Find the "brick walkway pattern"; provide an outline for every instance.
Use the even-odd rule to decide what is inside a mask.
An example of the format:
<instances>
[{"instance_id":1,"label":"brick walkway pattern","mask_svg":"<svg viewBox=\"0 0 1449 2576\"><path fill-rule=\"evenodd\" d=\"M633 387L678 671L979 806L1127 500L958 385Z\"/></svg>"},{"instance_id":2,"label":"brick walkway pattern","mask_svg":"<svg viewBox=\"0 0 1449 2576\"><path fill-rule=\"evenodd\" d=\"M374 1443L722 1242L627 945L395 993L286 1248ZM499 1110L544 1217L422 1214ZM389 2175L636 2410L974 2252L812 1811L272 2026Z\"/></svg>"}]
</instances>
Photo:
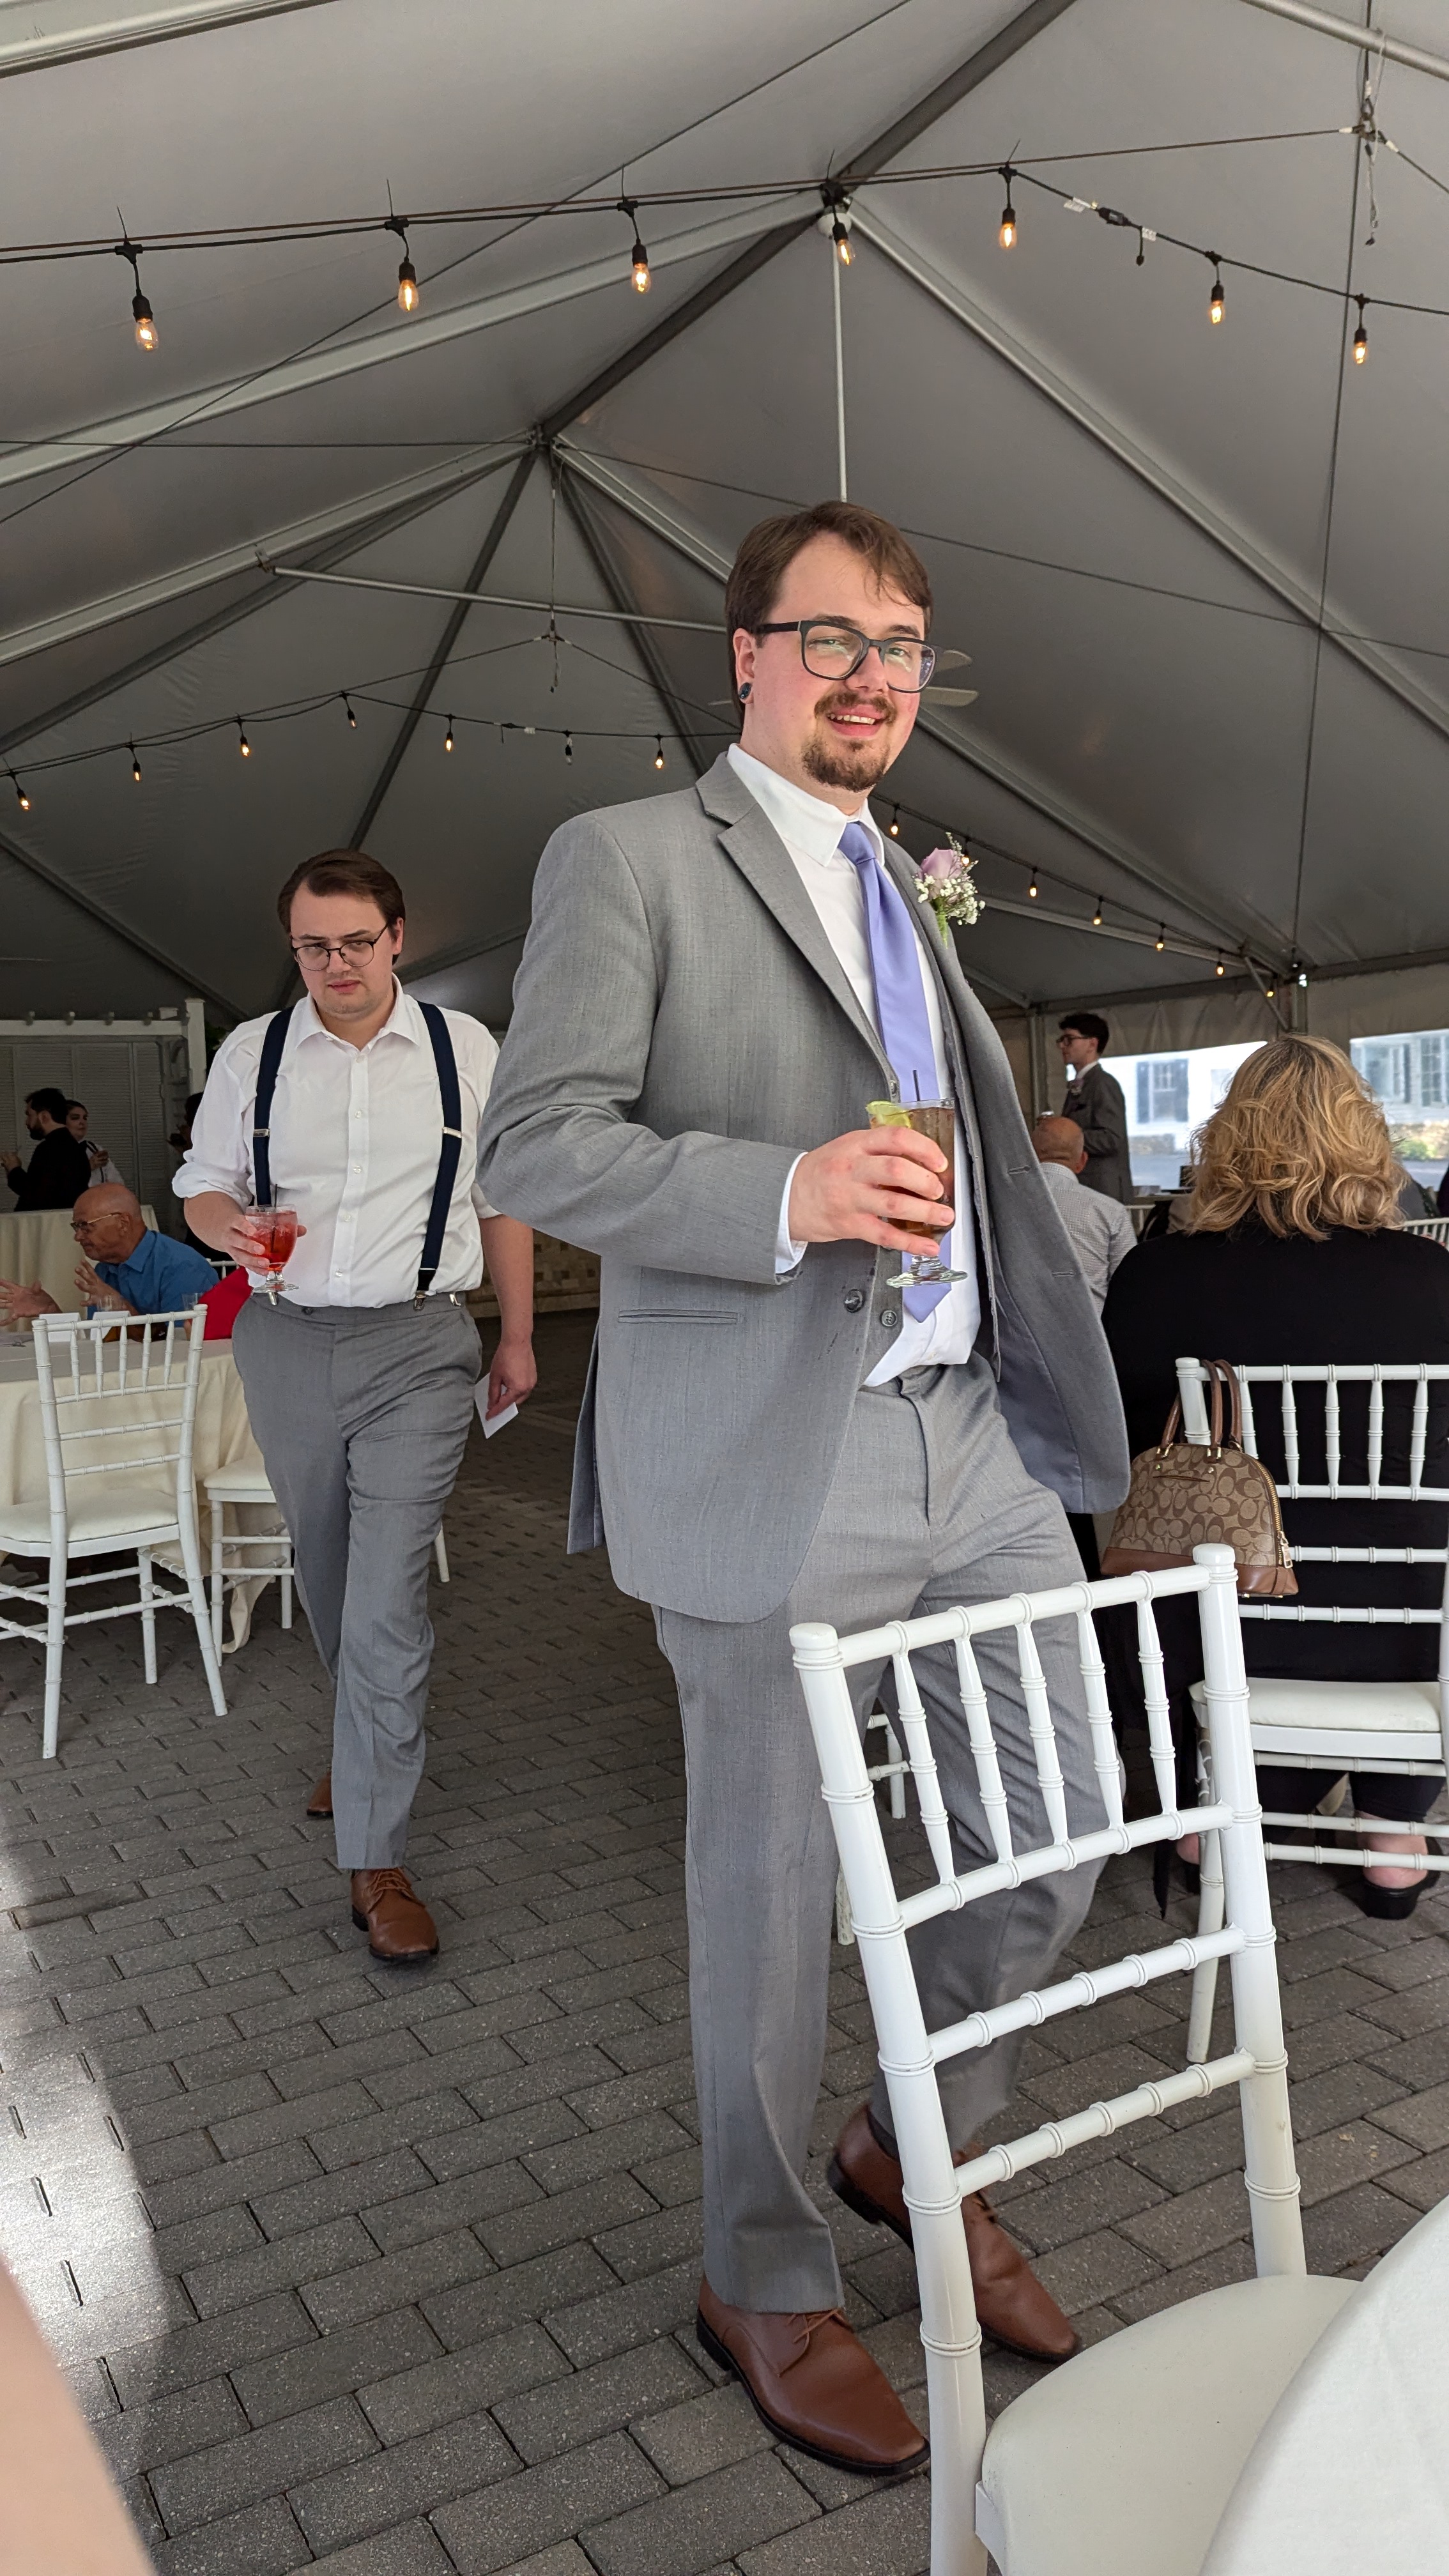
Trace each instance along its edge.
<instances>
[{"instance_id":1,"label":"brick walkway pattern","mask_svg":"<svg viewBox=\"0 0 1449 2576\"><path fill-rule=\"evenodd\" d=\"M334 2576L722 2576L914 2576L927 2565L926 2480L862 2481L778 2448L692 2336L699 2239L697 2131L688 2043L678 1723L647 1610L613 1592L603 1558L562 1555L571 1436L590 1319L561 1316L540 1328L543 1388L523 1419L486 1448L476 1436L447 1522L454 1581L432 1595L438 1633L428 1765L411 1857L443 1930L442 1956L422 1971L379 1967L349 1922L326 1828L306 1824L302 1800L327 1751L328 1700L304 1625L284 1636L271 1593L228 1676L229 1716L213 1719L185 1624L163 1621L161 1683L145 1688L134 1621L82 1632L70 1648L59 1760L39 1760L39 1657L12 1644L0 1665L0 2242L66 2365L163 2576L265 2576L318 2562ZM1408 1925L1369 1924L1316 1873L1278 1871L1275 1892L1310 2266L1360 2273L1449 2187L1449 1896L1424 1903ZM1088 2338L1251 2269L1236 2110L1210 2102L1038 2170L1003 2196L1014 2228ZM870 2022L853 1950L838 1953L813 2179L836 2230L854 2324L923 2419L911 2259L827 2195L828 2145L871 2075ZM1181 2061L1186 1990L1173 1982L1061 2021L1030 2045L1020 2126L1112 2094ZM1142 1867L1110 1865L1074 1961L1163 1938ZM998 2353L988 2363L994 2404L1026 2384L1031 2368Z\"/></svg>"}]
</instances>

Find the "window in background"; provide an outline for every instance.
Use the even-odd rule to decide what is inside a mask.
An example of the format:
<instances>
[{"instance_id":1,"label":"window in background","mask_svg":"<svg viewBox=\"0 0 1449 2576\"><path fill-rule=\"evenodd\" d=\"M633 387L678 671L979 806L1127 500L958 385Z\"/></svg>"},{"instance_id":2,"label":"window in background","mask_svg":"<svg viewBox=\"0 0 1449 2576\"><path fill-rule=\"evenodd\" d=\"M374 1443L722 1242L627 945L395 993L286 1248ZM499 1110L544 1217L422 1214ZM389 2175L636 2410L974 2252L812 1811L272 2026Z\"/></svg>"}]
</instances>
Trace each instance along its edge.
<instances>
[{"instance_id":1,"label":"window in background","mask_svg":"<svg viewBox=\"0 0 1449 2576\"><path fill-rule=\"evenodd\" d=\"M1383 1108L1398 1159L1410 1168L1415 1178L1435 1189L1449 1159L1449 1033L1442 1030L1394 1033L1352 1040L1350 1051L1354 1063Z\"/></svg>"},{"instance_id":2,"label":"window in background","mask_svg":"<svg viewBox=\"0 0 1449 2576\"><path fill-rule=\"evenodd\" d=\"M1190 1158L1192 1134L1222 1101L1239 1065L1262 1041L1255 1040L1237 1044L1130 1056L1109 1055L1106 1068L1122 1086L1127 1106L1133 1180L1139 1188L1176 1190L1183 1164Z\"/></svg>"}]
</instances>

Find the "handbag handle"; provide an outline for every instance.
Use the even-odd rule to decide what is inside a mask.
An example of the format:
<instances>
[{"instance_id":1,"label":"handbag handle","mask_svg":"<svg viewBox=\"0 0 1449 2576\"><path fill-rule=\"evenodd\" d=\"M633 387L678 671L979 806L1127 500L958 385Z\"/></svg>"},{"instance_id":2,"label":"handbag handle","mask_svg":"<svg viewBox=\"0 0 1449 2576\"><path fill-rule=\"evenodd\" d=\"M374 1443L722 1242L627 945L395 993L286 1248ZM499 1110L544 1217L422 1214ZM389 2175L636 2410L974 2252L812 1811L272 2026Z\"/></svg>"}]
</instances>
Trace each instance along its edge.
<instances>
[{"instance_id":1,"label":"handbag handle","mask_svg":"<svg viewBox=\"0 0 1449 2576\"><path fill-rule=\"evenodd\" d=\"M1242 1449L1242 1406L1239 1382L1231 1365L1219 1359L1204 1362L1209 1382L1209 1435L1208 1454L1213 1457L1221 1455L1223 1448L1223 1398L1225 1387L1229 1398L1228 1445ZM1174 1399L1159 1445L1159 1457L1166 1458L1179 1436L1182 1422L1181 1398Z\"/></svg>"}]
</instances>

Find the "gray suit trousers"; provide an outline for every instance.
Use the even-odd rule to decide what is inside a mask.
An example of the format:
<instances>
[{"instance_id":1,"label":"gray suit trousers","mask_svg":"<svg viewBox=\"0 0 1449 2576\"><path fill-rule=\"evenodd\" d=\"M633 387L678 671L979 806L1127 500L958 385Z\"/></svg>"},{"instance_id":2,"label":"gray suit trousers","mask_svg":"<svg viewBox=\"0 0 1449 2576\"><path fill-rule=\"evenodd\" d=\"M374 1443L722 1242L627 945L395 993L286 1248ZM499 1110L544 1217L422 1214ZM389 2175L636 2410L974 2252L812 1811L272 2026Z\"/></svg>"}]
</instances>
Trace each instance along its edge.
<instances>
[{"instance_id":1,"label":"gray suit trousers","mask_svg":"<svg viewBox=\"0 0 1449 2576\"><path fill-rule=\"evenodd\" d=\"M1082 1579L1061 1502L1027 1474L1004 1426L990 1369L978 1355L968 1365L918 1370L857 1398L841 1462L797 1582L781 1609L755 1623L717 1623L657 1610L656 1627L679 1684L688 1777L687 1877L694 2051L703 2140L705 2274L719 2298L747 2309L829 2308L843 2296L829 2229L802 2181L824 2059L835 1850L788 1634L792 1621L829 1620L844 1632L949 1606ZM919 1928L911 1939L928 2027L938 2027L1038 1984L1087 1913L1098 1871L1086 1868L1028 1883ZM946 1648L915 1658L960 1868L994 1858L957 1691L953 1652ZM1048 1840L1010 1631L978 1643L1017 1847ZM1073 1832L1105 1823L1092 1765L1074 1628L1056 1624L1039 1633ZM1022 2042L1011 2037L951 2063L942 2080L952 2143L961 2145L1008 2099ZM875 1702L883 1668L859 1666L852 1677L861 1723ZM878 2076L873 2108L891 2130L884 2082Z\"/></svg>"},{"instance_id":2,"label":"gray suit trousers","mask_svg":"<svg viewBox=\"0 0 1449 2576\"><path fill-rule=\"evenodd\" d=\"M409 1813L425 1758L424 1718L433 1633L426 1608L431 1549L462 1458L482 1359L477 1332L465 1306L445 1295L385 1308L305 1308L253 1294L237 1316L232 1338L252 1426L292 1541L299 1590L317 1648L336 1688L331 1759L337 1864L347 1870L395 1866L405 1859Z\"/></svg>"}]
</instances>

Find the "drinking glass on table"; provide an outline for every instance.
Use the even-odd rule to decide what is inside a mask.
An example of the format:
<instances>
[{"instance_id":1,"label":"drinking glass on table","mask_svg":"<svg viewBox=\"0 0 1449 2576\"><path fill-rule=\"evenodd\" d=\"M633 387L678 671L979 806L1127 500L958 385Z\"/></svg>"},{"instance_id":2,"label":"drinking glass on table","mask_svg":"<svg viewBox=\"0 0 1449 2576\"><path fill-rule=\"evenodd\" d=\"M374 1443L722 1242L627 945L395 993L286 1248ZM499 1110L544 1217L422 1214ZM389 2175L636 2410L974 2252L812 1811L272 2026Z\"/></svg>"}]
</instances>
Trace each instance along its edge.
<instances>
[{"instance_id":1,"label":"drinking glass on table","mask_svg":"<svg viewBox=\"0 0 1449 2576\"><path fill-rule=\"evenodd\" d=\"M255 1206L247 1211L248 1222L265 1243L264 1257L267 1273L265 1284L270 1302L275 1306L281 1276L295 1248L299 1229L298 1212L294 1209L275 1206Z\"/></svg>"},{"instance_id":2,"label":"drinking glass on table","mask_svg":"<svg viewBox=\"0 0 1449 2576\"><path fill-rule=\"evenodd\" d=\"M946 1189L950 1192L955 1165L955 1111L952 1103L937 1101L898 1102L877 1100L867 1103L868 1120L872 1128L906 1127L929 1137L946 1158ZM971 1275L951 1267L937 1255L908 1255L906 1266L886 1284L903 1287L961 1280ZM941 1227L895 1218L901 1231L939 1241Z\"/></svg>"}]
</instances>

